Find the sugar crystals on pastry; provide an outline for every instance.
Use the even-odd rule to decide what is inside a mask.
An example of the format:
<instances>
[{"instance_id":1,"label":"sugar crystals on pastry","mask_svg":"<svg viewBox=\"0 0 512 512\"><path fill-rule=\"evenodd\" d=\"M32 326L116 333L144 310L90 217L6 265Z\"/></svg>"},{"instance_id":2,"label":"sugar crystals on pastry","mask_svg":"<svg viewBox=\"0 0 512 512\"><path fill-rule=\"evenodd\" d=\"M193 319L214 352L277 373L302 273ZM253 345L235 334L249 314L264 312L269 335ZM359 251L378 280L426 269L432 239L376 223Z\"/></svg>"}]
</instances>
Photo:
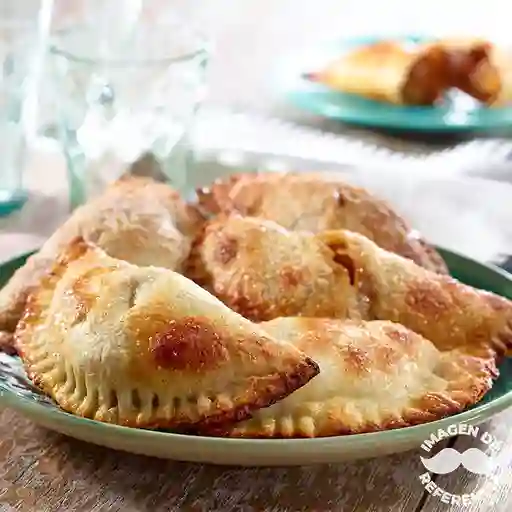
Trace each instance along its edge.
<instances>
[{"instance_id":1,"label":"sugar crystals on pastry","mask_svg":"<svg viewBox=\"0 0 512 512\"><path fill-rule=\"evenodd\" d=\"M217 423L245 418L255 409L270 405L306 383L319 372L314 362L289 344L273 339L264 330L230 310L209 293L178 273L159 267L139 267L111 257L81 240L76 240L58 259L51 272L29 295L25 313L16 330L16 344L30 378L66 411L96 420L134 427L207 430Z\"/></svg>"},{"instance_id":2,"label":"sugar crystals on pastry","mask_svg":"<svg viewBox=\"0 0 512 512\"><path fill-rule=\"evenodd\" d=\"M227 304L245 316L258 320L269 320L282 316L293 316L388 320L398 322L429 339L440 349L447 350L461 345L470 346L475 350L507 352L512 345L512 302L497 295L470 287L449 276L437 274L418 266L412 261L382 249L363 235L346 230L328 231L314 235L308 232L290 232L274 222L261 219L232 216L213 220L194 249L191 261L191 274Z\"/></svg>"},{"instance_id":3,"label":"sugar crystals on pastry","mask_svg":"<svg viewBox=\"0 0 512 512\"><path fill-rule=\"evenodd\" d=\"M198 191L200 206L210 214L222 213L227 214L235 212L245 216L253 216L275 221L290 230L305 230L315 232L336 229L346 229L363 234L385 249L411 259L420 265L440 273L447 273L447 268L443 260L436 250L424 241L386 202L375 197L364 189L347 184L335 173L273 173L237 174L217 181L210 186Z\"/></svg>"},{"instance_id":4,"label":"sugar crystals on pastry","mask_svg":"<svg viewBox=\"0 0 512 512\"><path fill-rule=\"evenodd\" d=\"M269 320L277 317L298 315L331 317L335 318L358 317L360 313L357 290L354 286L351 261L335 260L333 252L310 232L291 232L271 220L233 215L228 217L218 217L209 223L192 251L187 275L216 295L231 308L248 318L257 321Z\"/></svg>"},{"instance_id":5,"label":"sugar crystals on pastry","mask_svg":"<svg viewBox=\"0 0 512 512\"><path fill-rule=\"evenodd\" d=\"M53 265L57 256L75 236L82 236L98 245L114 257L141 265L156 265L180 271L189 253L191 242L202 224L202 217L196 209L186 204L172 187L149 179L128 176L110 185L103 194L75 210L66 222L50 237L39 251L28 259L24 266L18 269L0 293L0 332L5 344L9 345L16 325L22 313L29 288L35 286Z\"/></svg>"},{"instance_id":6,"label":"sugar crystals on pastry","mask_svg":"<svg viewBox=\"0 0 512 512\"><path fill-rule=\"evenodd\" d=\"M238 437L316 437L363 433L409 426L436 420L445 416L454 414L475 403L489 390L497 373L494 358L490 355L477 356L467 352L464 346L448 351L441 351L425 338L398 324L386 321L357 322L314 318L279 318L262 324L265 330L273 336L285 339L317 361L320 367L320 374L310 382L281 401L267 408L256 411L251 419L232 425L222 426L217 434Z\"/></svg>"},{"instance_id":7,"label":"sugar crystals on pastry","mask_svg":"<svg viewBox=\"0 0 512 512\"><path fill-rule=\"evenodd\" d=\"M358 287L368 298L369 318L395 321L426 337L443 351L460 346L479 352L489 350L502 354L509 351L512 346L512 302L504 297L466 285L449 276L436 274L420 267L411 261L384 250L362 235L347 231L331 231L318 235L337 256L352 261Z\"/></svg>"}]
</instances>

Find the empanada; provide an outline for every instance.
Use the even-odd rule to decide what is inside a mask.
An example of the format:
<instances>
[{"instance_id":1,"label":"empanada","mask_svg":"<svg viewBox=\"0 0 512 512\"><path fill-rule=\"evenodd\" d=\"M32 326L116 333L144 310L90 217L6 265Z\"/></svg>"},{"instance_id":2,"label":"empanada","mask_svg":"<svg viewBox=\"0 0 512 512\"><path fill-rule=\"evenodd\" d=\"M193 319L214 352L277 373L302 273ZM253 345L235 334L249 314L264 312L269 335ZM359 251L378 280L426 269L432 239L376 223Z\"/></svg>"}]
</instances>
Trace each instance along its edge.
<instances>
[{"instance_id":1,"label":"empanada","mask_svg":"<svg viewBox=\"0 0 512 512\"><path fill-rule=\"evenodd\" d=\"M26 311L16 330L15 340L29 377L65 410L91 419L133 427L207 430L217 423L245 418L255 409L270 405L306 383L318 373L317 365L291 345L272 339L264 330L230 310L209 293L178 273L159 267L140 267L112 258L99 249L90 247L82 240L76 240L60 258L50 273L28 297Z\"/></svg>"},{"instance_id":2,"label":"empanada","mask_svg":"<svg viewBox=\"0 0 512 512\"><path fill-rule=\"evenodd\" d=\"M486 105L500 107L509 104L512 100L512 51L482 38L452 38L438 40L432 44L442 46L448 54L452 86L461 90Z\"/></svg>"},{"instance_id":3,"label":"empanada","mask_svg":"<svg viewBox=\"0 0 512 512\"><path fill-rule=\"evenodd\" d=\"M509 106L512 102L512 50L493 46L489 53L489 58L483 61L475 68L470 77L470 81L473 89L483 91L487 96L483 98L490 107L502 107Z\"/></svg>"},{"instance_id":4,"label":"empanada","mask_svg":"<svg viewBox=\"0 0 512 512\"><path fill-rule=\"evenodd\" d=\"M48 239L39 252L30 257L0 292L0 331L3 341L7 344L23 311L28 289L37 284L53 265L57 256L75 236L81 236L97 244L112 256L138 265L156 265L180 271L189 253L191 242L202 224L202 217L195 208L186 204L175 190L166 184L158 183L148 178L126 177L114 183L99 197L76 209L67 221Z\"/></svg>"},{"instance_id":5,"label":"empanada","mask_svg":"<svg viewBox=\"0 0 512 512\"><path fill-rule=\"evenodd\" d=\"M425 242L386 202L376 198L365 190L345 183L336 173L280 173L238 174L215 182L212 186L198 191L200 206L209 214L237 212L246 216L260 217L275 221L290 230L305 230L315 232L336 229L347 229L363 234L385 249L411 259L421 266L440 273L447 273L446 265L436 250Z\"/></svg>"},{"instance_id":6,"label":"empanada","mask_svg":"<svg viewBox=\"0 0 512 512\"><path fill-rule=\"evenodd\" d=\"M444 38L434 42L433 45L441 46L447 53L449 62L450 86L460 90L482 102L487 103L497 96L499 89L499 77L494 67L490 66L490 61L493 45L488 41L478 38Z\"/></svg>"},{"instance_id":7,"label":"empanada","mask_svg":"<svg viewBox=\"0 0 512 512\"><path fill-rule=\"evenodd\" d=\"M433 273L420 267L413 262L384 250L362 235L348 231L331 231L318 235L338 257L352 262L356 279L356 284L369 301L369 318L395 321L426 337L443 351L462 346L477 352L488 349L502 353L512 348L512 302L498 295L466 285L451 277Z\"/></svg>"},{"instance_id":8,"label":"empanada","mask_svg":"<svg viewBox=\"0 0 512 512\"><path fill-rule=\"evenodd\" d=\"M417 265L413 262L381 248L364 236L347 230L329 231L314 235L308 232L290 232L274 222L257 218L232 216L211 221L192 253L190 275L208 288L229 306L251 319L268 320L282 316L295 316L387 320L398 322L429 339L441 350L448 350L463 345L479 351L488 349L506 351L512 344L512 302L502 297L467 286L448 276L436 274Z\"/></svg>"},{"instance_id":9,"label":"empanada","mask_svg":"<svg viewBox=\"0 0 512 512\"><path fill-rule=\"evenodd\" d=\"M366 304L359 304L359 294L353 282L355 278L351 261L346 262L342 257L337 261L333 252L312 233L288 231L277 223L269 220L234 215L227 218L220 217L210 222L191 254L188 276L213 293L234 310L254 321L270 320L277 317L300 315L305 316L343 318L358 318Z\"/></svg>"},{"instance_id":10,"label":"empanada","mask_svg":"<svg viewBox=\"0 0 512 512\"><path fill-rule=\"evenodd\" d=\"M385 321L357 322L323 319L293 318L280 318L261 325L271 335L288 341L317 361L320 367L320 374L305 386L272 406L255 412L252 419L222 428L217 434L239 437L315 437L362 433L404 427L431 421L456 413L480 400L492 385L492 381L498 374L493 357L479 357L466 353L463 347L445 352L439 351L431 342L401 325Z\"/></svg>"},{"instance_id":11,"label":"empanada","mask_svg":"<svg viewBox=\"0 0 512 512\"><path fill-rule=\"evenodd\" d=\"M405 43L396 41L379 41L368 45L358 47L348 52L318 71L306 74L306 78L322 84L340 92L359 95L369 99L396 104L419 105L431 105L440 99L449 86L448 57L442 45Z\"/></svg>"}]
</instances>

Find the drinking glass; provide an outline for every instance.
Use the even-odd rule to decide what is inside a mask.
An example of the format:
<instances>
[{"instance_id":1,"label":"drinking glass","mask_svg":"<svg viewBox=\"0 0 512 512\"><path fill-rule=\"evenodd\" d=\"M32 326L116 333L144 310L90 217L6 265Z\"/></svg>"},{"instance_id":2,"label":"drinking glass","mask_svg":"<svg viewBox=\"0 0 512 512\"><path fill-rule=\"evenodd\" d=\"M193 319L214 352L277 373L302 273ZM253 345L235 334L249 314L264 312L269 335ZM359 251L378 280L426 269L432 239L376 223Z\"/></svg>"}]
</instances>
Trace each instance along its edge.
<instances>
[{"instance_id":1,"label":"drinking glass","mask_svg":"<svg viewBox=\"0 0 512 512\"><path fill-rule=\"evenodd\" d=\"M196 111L205 93L205 73L209 52L207 41L195 28L178 17L152 18L141 18L132 23L118 24L115 17L111 15L107 24L100 22L86 23L63 30L53 38L50 50L58 110L58 122L61 142L67 162L72 208L101 192L107 184L128 172L147 174L169 182L182 191L187 191L187 176L192 164L191 132Z\"/></svg>"},{"instance_id":2,"label":"drinking glass","mask_svg":"<svg viewBox=\"0 0 512 512\"><path fill-rule=\"evenodd\" d=\"M22 205L27 196L23 188L23 170L25 163L27 140L35 132L35 119L38 82L51 18L52 0L47 0L3 0L0 4L0 167L0 216L10 213Z\"/></svg>"}]
</instances>

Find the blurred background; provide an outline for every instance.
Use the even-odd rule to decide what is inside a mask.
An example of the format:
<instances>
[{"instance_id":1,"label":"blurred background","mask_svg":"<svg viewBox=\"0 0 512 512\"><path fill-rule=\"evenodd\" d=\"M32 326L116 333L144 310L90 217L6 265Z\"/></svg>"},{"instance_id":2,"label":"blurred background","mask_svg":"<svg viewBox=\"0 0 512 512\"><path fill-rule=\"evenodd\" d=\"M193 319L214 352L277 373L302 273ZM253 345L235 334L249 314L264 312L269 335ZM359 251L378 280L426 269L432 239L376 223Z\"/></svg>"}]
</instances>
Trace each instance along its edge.
<instances>
[{"instance_id":1,"label":"blurred background","mask_svg":"<svg viewBox=\"0 0 512 512\"><path fill-rule=\"evenodd\" d=\"M217 58L211 61L211 101L216 102L227 102L232 105L256 107L271 112L280 99L270 77L275 73L276 59L307 52L329 40L344 39L359 35L424 34L452 36L459 35L483 36L506 42L512 37L503 10L503 3L498 0L482 2L455 0L436 0L409 2L405 0L391 0L384 2L368 0L317 0L313 1L269 0L238 2L231 0L219 0L200 7L205 24L217 43ZM233 76L228 90L227 76Z\"/></svg>"},{"instance_id":2,"label":"blurred background","mask_svg":"<svg viewBox=\"0 0 512 512\"><path fill-rule=\"evenodd\" d=\"M5 203L0 222L0 246L6 248L2 258L38 245L71 210L128 169L137 169L167 179L191 195L194 187L234 170L285 170L334 169L386 198L432 241L483 260L503 262L512 251L512 208L509 197L512 190L510 126L505 115L497 127L489 126L479 130L397 130L350 124L319 115L292 103L284 88L286 70L306 55L333 42L365 35L384 38L414 34L432 37L479 36L508 47L511 37L503 2L488 0L484 3L453 0L406 1L336 0L295 1L291 0L172 0L51 1L3 0L0 12L4 22L16 17L28 23L32 46L4 45L4 85L7 57L19 63L28 53L32 58L15 84L23 84L19 120L7 122L21 143L4 153L3 187L15 192L13 201ZM12 87L3 100L12 105ZM12 171L8 182L6 158Z\"/></svg>"}]
</instances>

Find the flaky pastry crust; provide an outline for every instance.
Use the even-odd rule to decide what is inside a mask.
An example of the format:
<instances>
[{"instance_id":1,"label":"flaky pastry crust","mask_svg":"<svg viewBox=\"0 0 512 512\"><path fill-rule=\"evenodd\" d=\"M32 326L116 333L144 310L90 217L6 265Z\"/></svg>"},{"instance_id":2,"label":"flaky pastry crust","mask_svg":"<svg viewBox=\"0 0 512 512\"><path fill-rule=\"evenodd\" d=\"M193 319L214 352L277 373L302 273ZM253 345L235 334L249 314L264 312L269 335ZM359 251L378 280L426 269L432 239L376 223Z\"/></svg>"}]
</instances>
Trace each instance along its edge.
<instances>
[{"instance_id":1,"label":"flaky pastry crust","mask_svg":"<svg viewBox=\"0 0 512 512\"><path fill-rule=\"evenodd\" d=\"M504 297L466 285L449 276L436 274L418 266L414 262L384 250L362 235L345 230L325 232L317 236L339 257L350 259L353 263L360 289L367 298L370 318L397 322L426 337L442 350L454 349L462 346L476 353L487 349L500 354L507 353L512 346L512 302Z\"/></svg>"},{"instance_id":2,"label":"flaky pastry crust","mask_svg":"<svg viewBox=\"0 0 512 512\"><path fill-rule=\"evenodd\" d=\"M326 317L330 318L395 321L424 336L442 350L448 350L463 346L478 352L488 350L499 354L507 353L512 345L512 302L495 294L470 287L449 276L437 274L418 266L414 262L379 247L363 235L345 230L323 232L316 235L306 232L291 232L271 221L255 218L231 216L212 220L193 252L191 273L228 305L247 317L262 321L284 316Z\"/></svg>"},{"instance_id":3,"label":"flaky pastry crust","mask_svg":"<svg viewBox=\"0 0 512 512\"><path fill-rule=\"evenodd\" d=\"M198 190L199 204L204 211L210 214L225 214L238 213L245 216L253 216L275 221L290 230L318 232L337 229L347 229L364 235L385 249L411 259L427 269L446 274L448 270L443 260L436 250L421 238L386 202L375 197L365 190L345 183L337 173L319 173L279 173L237 174L218 180L209 187Z\"/></svg>"},{"instance_id":4,"label":"flaky pastry crust","mask_svg":"<svg viewBox=\"0 0 512 512\"><path fill-rule=\"evenodd\" d=\"M401 325L387 321L356 322L325 319L281 318L261 324L269 334L285 339L317 361L320 367L319 376L278 403L256 412L252 419L218 430L216 434L237 437L319 437L362 433L399 428L432 421L454 414L475 403L490 389L493 380L498 374L493 357L478 356L465 352L463 347L448 351L440 351L429 341Z\"/></svg>"},{"instance_id":5,"label":"flaky pastry crust","mask_svg":"<svg viewBox=\"0 0 512 512\"><path fill-rule=\"evenodd\" d=\"M359 304L359 297L353 281L355 277L343 259L336 260L332 251L311 233L288 231L274 221L233 215L228 217L218 217L208 224L192 250L187 275L214 294L232 309L253 321L263 321L282 316L305 316L343 318L357 318L362 316L365 304Z\"/></svg>"},{"instance_id":6,"label":"flaky pastry crust","mask_svg":"<svg viewBox=\"0 0 512 512\"><path fill-rule=\"evenodd\" d=\"M12 347L12 334L23 311L29 289L37 284L53 265L58 255L76 236L81 236L99 246L112 256L139 265L155 265L180 271L189 254L191 243L202 225L203 218L195 208L186 204L172 187L146 178L127 176L114 183L99 197L76 209L66 222L50 237L39 251L28 259L24 266L18 269L0 293L0 336L3 340L2 345L8 349Z\"/></svg>"},{"instance_id":7,"label":"flaky pastry crust","mask_svg":"<svg viewBox=\"0 0 512 512\"><path fill-rule=\"evenodd\" d=\"M306 78L340 92L359 95L373 100L400 105L432 105L439 100L450 86L449 61L447 53L442 45L420 44L405 44L399 41L384 40L357 47L347 52L317 71L306 74Z\"/></svg>"},{"instance_id":8,"label":"flaky pastry crust","mask_svg":"<svg viewBox=\"0 0 512 512\"><path fill-rule=\"evenodd\" d=\"M234 421L248 417L253 410L270 405L306 383L318 373L317 364L290 345L273 339L263 329L233 312L210 294L180 274L160 267L140 267L112 258L98 249L77 238L61 256L49 274L29 295L24 316L18 324L15 335L17 347L29 377L64 410L80 416L131 427L207 431L219 422Z\"/></svg>"}]
</instances>

